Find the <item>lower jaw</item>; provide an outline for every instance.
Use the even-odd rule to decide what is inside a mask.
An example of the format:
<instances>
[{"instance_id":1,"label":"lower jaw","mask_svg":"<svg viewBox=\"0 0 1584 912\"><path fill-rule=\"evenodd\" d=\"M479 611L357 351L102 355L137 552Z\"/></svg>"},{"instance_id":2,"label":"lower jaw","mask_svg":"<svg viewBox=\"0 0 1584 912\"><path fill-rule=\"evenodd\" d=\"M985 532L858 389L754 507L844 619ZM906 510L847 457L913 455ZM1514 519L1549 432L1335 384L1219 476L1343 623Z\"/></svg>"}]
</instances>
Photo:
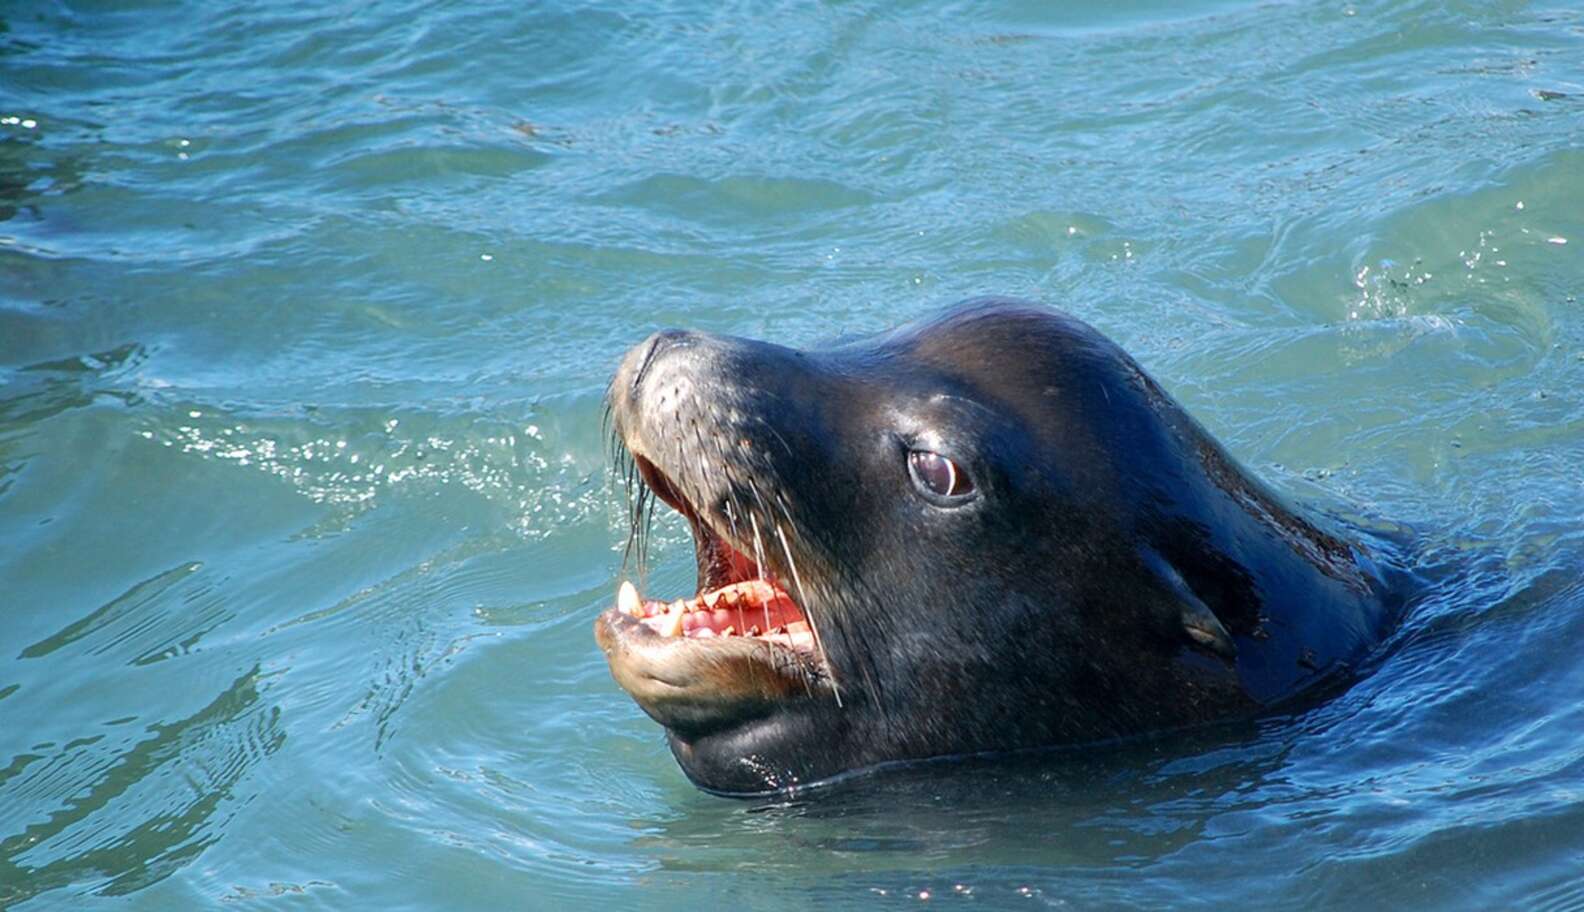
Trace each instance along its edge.
<instances>
[{"instance_id":1,"label":"lower jaw","mask_svg":"<svg viewBox=\"0 0 1584 912\"><path fill-rule=\"evenodd\" d=\"M796 793L800 790L836 781L870 768L866 760L848 761L838 727L819 724L819 708L787 706L772 716L698 736L669 729L667 740L673 755L690 782L706 792L730 798L758 798Z\"/></svg>"},{"instance_id":2,"label":"lower jaw","mask_svg":"<svg viewBox=\"0 0 1584 912\"><path fill-rule=\"evenodd\" d=\"M704 639L660 636L637 619L610 608L596 620L596 638L609 660L613 677L635 702L660 724L703 735L790 710L807 701L822 703L833 694L825 673L810 653L791 650L760 638L738 637Z\"/></svg>"}]
</instances>

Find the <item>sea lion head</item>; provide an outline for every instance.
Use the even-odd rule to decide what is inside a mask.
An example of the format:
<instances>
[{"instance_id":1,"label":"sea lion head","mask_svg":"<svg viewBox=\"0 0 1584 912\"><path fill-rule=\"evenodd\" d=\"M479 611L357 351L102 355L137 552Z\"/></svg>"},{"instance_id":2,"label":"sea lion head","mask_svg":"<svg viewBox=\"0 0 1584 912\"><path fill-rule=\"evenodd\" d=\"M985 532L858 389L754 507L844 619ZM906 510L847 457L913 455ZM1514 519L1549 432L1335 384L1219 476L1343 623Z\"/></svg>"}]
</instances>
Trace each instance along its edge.
<instances>
[{"instance_id":1,"label":"sea lion head","mask_svg":"<svg viewBox=\"0 0 1584 912\"><path fill-rule=\"evenodd\" d=\"M1241 476L1213 480L1225 456L1119 347L1076 318L1016 301L980 298L898 331L826 349L805 351L753 340L682 331L660 332L626 353L608 391L612 425L638 486L636 525L649 493L681 513L693 528L698 560L698 594L671 601L641 597L628 582L594 629L616 680L667 731L674 754L693 782L712 791L740 794L782 790L890 761L1102 740L1245 712L1253 705L1235 671L1240 635L1255 635L1259 610L1234 530L1217 532Z\"/></svg>"}]
</instances>

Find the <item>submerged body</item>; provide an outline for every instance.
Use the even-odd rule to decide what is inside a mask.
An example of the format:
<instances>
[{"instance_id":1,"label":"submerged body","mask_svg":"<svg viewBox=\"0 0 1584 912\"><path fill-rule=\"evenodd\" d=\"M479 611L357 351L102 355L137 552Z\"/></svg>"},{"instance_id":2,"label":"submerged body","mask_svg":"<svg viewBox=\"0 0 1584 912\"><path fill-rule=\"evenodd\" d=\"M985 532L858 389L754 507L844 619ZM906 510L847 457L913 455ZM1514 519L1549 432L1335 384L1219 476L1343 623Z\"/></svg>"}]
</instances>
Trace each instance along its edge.
<instances>
[{"instance_id":1,"label":"submerged body","mask_svg":"<svg viewBox=\"0 0 1584 912\"><path fill-rule=\"evenodd\" d=\"M663 727L682 769L700 787L732 795L781 791L890 761L1096 742L1256 714L1345 675L1388 631L1397 602L1366 549L1317 527L1249 476L1121 349L1080 320L1013 300L968 301L927 322L831 350L800 351L762 342L676 331L659 333L627 353L610 387L613 424L646 488L690 520L699 550L699 593L689 600L646 600L627 583L594 628L617 682Z\"/></svg>"}]
</instances>

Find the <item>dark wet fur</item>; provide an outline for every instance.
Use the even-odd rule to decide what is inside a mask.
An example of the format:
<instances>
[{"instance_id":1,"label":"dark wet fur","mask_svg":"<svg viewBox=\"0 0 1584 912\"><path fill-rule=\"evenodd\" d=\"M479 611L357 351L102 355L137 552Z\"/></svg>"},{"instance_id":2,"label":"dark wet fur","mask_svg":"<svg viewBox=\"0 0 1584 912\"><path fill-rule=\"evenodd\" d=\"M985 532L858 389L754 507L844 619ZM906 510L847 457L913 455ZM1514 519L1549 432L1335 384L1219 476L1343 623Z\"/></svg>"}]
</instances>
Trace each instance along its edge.
<instances>
[{"instance_id":1,"label":"dark wet fur","mask_svg":"<svg viewBox=\"0 0 1584 912\"><path fill-rule=\"evenodd\" d=\"M729 770L734 750L769 768L759 790L876 763L958 753L1104 741L1253 714L1346 673L1390 626L1392 600L1383 581L1355 562L1353 546L1311 524L1249 476L1121 350L1079 321L1017 301L968 302L931 321L838 349L804 353L765 343L684 333L660 334L643 347L648 370L613 381L608 412L614 463L628 487L631 527L626 560L643 566L654 499L622 441L623 396L629 424L641 424L649 456L679 495L783 583L811 621L840 702L821 709L812 663L798 661L811 699L763 729L724 732L720 756L698 759L709 739L672 741L690 775L704 787L749 792L753 781ZM913 500L901 471L908 447L937 437L979 472L981 504L959 512L934 510ZM1247 667L1206 651L1178 626L1184 598L1220 619L1241 652L1262 657ZM634 377L646 384L642 412Z\"/></svg>"}]
</instances>

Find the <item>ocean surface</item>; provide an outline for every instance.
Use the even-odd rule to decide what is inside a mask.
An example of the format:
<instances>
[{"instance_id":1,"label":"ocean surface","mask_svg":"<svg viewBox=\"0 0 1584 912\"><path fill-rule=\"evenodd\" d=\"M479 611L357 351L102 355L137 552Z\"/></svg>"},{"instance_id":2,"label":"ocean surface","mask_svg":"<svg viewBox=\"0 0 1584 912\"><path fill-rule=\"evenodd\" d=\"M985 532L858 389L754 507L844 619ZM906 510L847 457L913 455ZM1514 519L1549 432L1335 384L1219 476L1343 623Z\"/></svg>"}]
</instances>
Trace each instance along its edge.
<instances>
[{"instance_id":1,"label":"ocean surface","mask_svg":"<svg viewBox=\"0 0 1584 912\"><path fill-rule=\"evenodd\" d=\"M1111 2L549 3L33 0L0 4L0 909L875 909L977 904L993 908L1584 909L1584 10L1575 2ZM601 427L603 388L622 351L658 327L684 326L805 344L875 330L990 292L1067 308L1120 341L1247 466L1292 500L1365 524L1413 529L1420 592L1368 676L1327 704L1242 727L1012 763L945 764L862 780L787 801L727 801L688 785L650 720L613 684L590 631L613 599L628 528ZM687 528L658 517L649 568L653 591L693 591Z\"/></svg>"}]
</instances>

